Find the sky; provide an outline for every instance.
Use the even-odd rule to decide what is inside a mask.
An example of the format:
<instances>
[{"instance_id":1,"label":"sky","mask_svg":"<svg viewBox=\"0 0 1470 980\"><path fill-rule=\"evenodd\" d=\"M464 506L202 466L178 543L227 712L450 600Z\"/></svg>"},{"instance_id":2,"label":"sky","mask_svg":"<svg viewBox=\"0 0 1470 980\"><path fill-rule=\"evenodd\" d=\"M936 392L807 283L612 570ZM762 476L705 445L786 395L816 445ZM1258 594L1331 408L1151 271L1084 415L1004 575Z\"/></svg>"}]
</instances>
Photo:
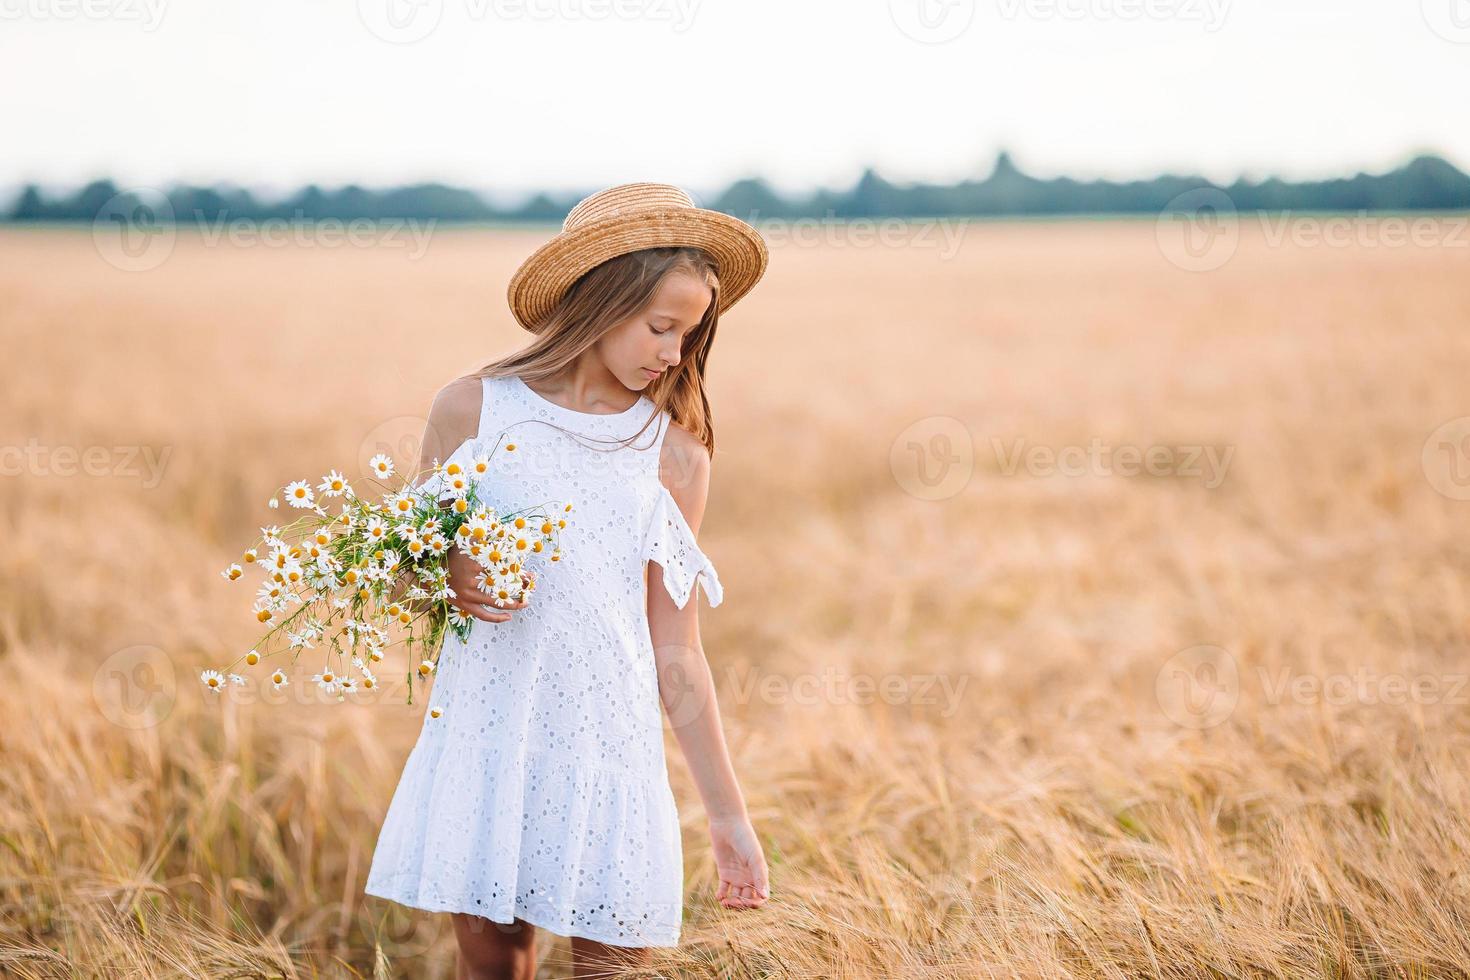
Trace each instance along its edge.
<instances>
[{"instance_id":1,"label":"sky","mask_svg":"<svg viewBox=\"0 0 1470 980\"><path fill-rule=\"evenodd\" d=\"M328 186L440 180L510 199L538 188L567 193L634 179L674 182L700 195L744 177L762 176L784 192L848 187L869 166L896 183L984 177L1001 147L1035 175L1131 178L1172 171L1226 180L1275 174L1302 179L1390 169L1419 152L1439 152L1470 172L1470 0L615 0L0 0L0 189L32 181L62 189L108 175L124 186L230 182L270 194L313 182Z\"/></svg>"}]
</instances>

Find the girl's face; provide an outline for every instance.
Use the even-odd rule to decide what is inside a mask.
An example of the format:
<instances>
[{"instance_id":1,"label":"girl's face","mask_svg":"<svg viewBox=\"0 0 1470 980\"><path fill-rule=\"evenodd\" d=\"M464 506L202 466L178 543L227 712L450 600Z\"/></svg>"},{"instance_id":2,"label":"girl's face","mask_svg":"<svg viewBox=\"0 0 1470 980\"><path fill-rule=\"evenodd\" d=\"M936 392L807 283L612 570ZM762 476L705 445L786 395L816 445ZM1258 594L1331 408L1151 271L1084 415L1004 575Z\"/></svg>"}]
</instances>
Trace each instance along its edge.
<instances>
[{"instance_id":1,"label":"girl's face","mask_svg":"<svg viewBox=\"0 0 1470 980\"><path fill-rule=\"evenodd\" d=\"M665 277L646 308L609 330L597 343L604 363L624 386L632 390L642 390L665 370L679 363L684 339L699 323L713 299L713 289L688 271L676 270Z\"/></svg>"}]
</instances>

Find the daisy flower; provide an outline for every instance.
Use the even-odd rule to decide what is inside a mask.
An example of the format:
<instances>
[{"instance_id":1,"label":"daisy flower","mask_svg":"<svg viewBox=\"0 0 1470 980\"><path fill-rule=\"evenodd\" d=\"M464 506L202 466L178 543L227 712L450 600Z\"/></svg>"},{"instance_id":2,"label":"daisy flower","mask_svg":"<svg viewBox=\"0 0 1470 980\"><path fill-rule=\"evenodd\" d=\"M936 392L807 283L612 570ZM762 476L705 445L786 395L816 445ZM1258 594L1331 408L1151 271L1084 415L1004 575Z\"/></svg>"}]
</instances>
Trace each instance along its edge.
<instances>
[{"instance_id":1,"label":"daisy flower","mask_svg":"<svg viewBox=\"0 0 1470 980\"><path fill-rule=\"evenodd\" d=\"M322 672L313 676L312 681L318 685L320 689L329 694L337 693L340 687L340 679L337 674L328 668Z\"/></svg>"},{"instance_id":2,"label":"daisy flower","mask_svg":"<svg viewBox=\"0 0 1470 980\"><path fill-rule=\"evenodd\" d=\"M312 506L315 501L311 487L304 481L295 481L287 485L284 491L287 502L294 507L303 508Z\"/></svg>"},{"instance_id":3,"label":"daisy flower","mask_svg":"<svg viewBox=\"0 0 1470 980\"><path fill-rule=\"evenodd\" d=\"M374 456L369 462L369 467L377 478L386 478L392 475L394 471L394 465L392 459L386 454L381 453Z\"/></svg>"},{"instance_id":4,"label":"daisy flower","mask_svg":"<svg viewBox=\"0 0 1470 980\"><path fill-rule=\"evenodd\" d=\"M243 567L237 563L233 563L221 572L221 576L229 581L238 580L243 574Z\"/></svg>"},{"instance_id":5,"label":"daisy flower","mask_svg":"<svg viewBox=\"0 0 1470 980\"><path fill-rule=\"evenodd\" d=\"M219 671L211 669L206 669L201 673L200 678L205 687L213 693L218 694L225 684L225 678Z\"/></svg>"},{"instance_id":6,"label":"daisy flower","mask_svg":"<svg viewBox=\"0 0 1470 980\"><path fill-rule=\"evenodd\" d=\"M418 667L418 672L420 676L426 677L432 674L435 669L435 664L427 660L423 660Z\"/></svg>"},{"instance_id":7,"label":"daisy flower","mask_svg":"<svg viewBox=\"0 0 1470 980\"><path fill-rule=\"evenodd\" d=\"M462 472L452 475L446 476L444 484L446 494L458 498L467 494L470 488L470 479Z\"/></svg>"},{"instance_id":8,"label":"daisy flower","mask_svg":"<svg viewBox=\"0 0 1470 980\"><path fill-rule=\"evenodd\" d=\"M376 677L364 661L360 657L356 657L352 660L354 665L360 671L364 678L364 688L370 688L376 686Z\"/></svg>"},{"instance_id":9,"label":"daisy flower","mask_svg":"<svg viewBox=\"0 0 1470 980\"><path fill-rule=\"evenodd\" d=\"M334 469L325 476L317 489L327 496L336 497L351 492L351 488L344 476Z\"/></svg>"},{"instance_id":10,"label":"daisy flower","mask_svg":"<svg viewBox=\"0 0 1470 980\"><path fill-rule=\"evenodd\" d=\"M438 719L444 714L442 707L436 706L431 708L429 713L431 718Z\"/></svg>"},{"instance_id":11,"label":"daisy flower","mask_svg":"<svg viewBox=\"0 0 1470 980\"><path fill-rule=\"evenodd\" d=\"M279 690L290 683L286 674L282 670L276 669L271 676L271 681L275 689Z\"/></svg>"}]
</instances>

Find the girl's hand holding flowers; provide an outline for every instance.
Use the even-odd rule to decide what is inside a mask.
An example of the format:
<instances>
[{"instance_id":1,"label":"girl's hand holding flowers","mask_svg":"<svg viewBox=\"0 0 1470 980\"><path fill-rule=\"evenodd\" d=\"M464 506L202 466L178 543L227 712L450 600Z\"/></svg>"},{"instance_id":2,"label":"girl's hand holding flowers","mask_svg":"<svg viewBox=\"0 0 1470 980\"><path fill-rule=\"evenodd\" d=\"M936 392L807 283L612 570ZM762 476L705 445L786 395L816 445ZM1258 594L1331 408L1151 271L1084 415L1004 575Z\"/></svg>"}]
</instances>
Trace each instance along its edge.
<instances>
[{"instance_id":1,"label":"girl's hand holding flowers","mask_svg":"<svg viewBox=\"0 0 1470 980\"><path fill-rule=\"evenodd\" d=\"M525 607L536 584L528 562L560 559L559 536L572 505L532 507L501 516L478 497L491 471L490 453L480 453L480 439L468 439L419 486L406 480L396 489L381 484L395 473L392 459L381 453L370 462L371 482L384 491L379 501L358 495L345 477L333 469L315 489L305 480L284 487L285 503L307 513L286 527L263 527L261 538L221 574L227 581L239 581L251 565L265 574L253 604L255 620L270 629L251 651L235 661L252 666L270 656L269 643L284 634L294 663L304 650L321 648L325 664L311 680L337 699L379 687L376 671L396 633L402 635L409 654L408 701L412 703L413 680L432 676L447 628L466 640L475 619L500 624ZM247 681L229 665L221 671L204 670L200 681L212 692ZM269 677L277 690L290 683L287 674L277 667ZM340 501L340 513L330 515L325 504Z\"/></svg>"},{"instance_id":2,"label":"girl's hand holding flowers","mask_svg":"<svg viewBox=\"0 0 1470 980\"><path fill-rule=\"evenodd\" d=\"M511 611L524 608L530 603L523 599L507 603L502 599L498 605L495 596L480 590L476 583L482 568L475 560L455 549L448 558L448 583L455 595L448 601L456 608L473 617L487 622L500 623L509 621Z\"/></svg>"}]
</instances>

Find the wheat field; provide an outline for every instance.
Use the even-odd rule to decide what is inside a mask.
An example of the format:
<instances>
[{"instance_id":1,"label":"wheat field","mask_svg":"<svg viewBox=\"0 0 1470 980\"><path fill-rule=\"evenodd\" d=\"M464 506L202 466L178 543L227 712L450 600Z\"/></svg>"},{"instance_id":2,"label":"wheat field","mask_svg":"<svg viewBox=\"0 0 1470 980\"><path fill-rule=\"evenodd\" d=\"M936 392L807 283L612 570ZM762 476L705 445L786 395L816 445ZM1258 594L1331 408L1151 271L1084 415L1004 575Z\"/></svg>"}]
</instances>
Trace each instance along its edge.
<instances>
[{"instance_id":1,"label":"wheat field","mask_svg":"<svg viewBox=\"0 0 1470 980\"><path fill-rule=\"evenodd\" d=\"M682 946L655 954L655 975L684 977L1431 978L1470 976L1470 564L1462 418L1470 415L1470 248L1287 240L1246 222L1233 256L1206 272L1173 263L1152 220L952 225L953 249L931 235L773 242L768 278L722 321L708 376L718 445L701 541L719 568L727 601L701 618L733 759L772 871L772 900L755 912L721 909L699 799L670 733L670 767L683 824L687 886ZM365 447L410 446L440 385L525 342L503 303L507 277L546 232L436 228L424 249L210 241L184 233L155 269L118 269L87 230L0 230L3 541L0 558L0 973L23 977L453 977L454 939L446 916L407 911L361 894L378 826L422 717L395 689L366 705L207 695L196 678L254 642L247 602L217 574L273 515L264 503L285 481L363 465ZM569 975L567 940L543 936L542 977Z\"/></svg>"}]
</instances>

